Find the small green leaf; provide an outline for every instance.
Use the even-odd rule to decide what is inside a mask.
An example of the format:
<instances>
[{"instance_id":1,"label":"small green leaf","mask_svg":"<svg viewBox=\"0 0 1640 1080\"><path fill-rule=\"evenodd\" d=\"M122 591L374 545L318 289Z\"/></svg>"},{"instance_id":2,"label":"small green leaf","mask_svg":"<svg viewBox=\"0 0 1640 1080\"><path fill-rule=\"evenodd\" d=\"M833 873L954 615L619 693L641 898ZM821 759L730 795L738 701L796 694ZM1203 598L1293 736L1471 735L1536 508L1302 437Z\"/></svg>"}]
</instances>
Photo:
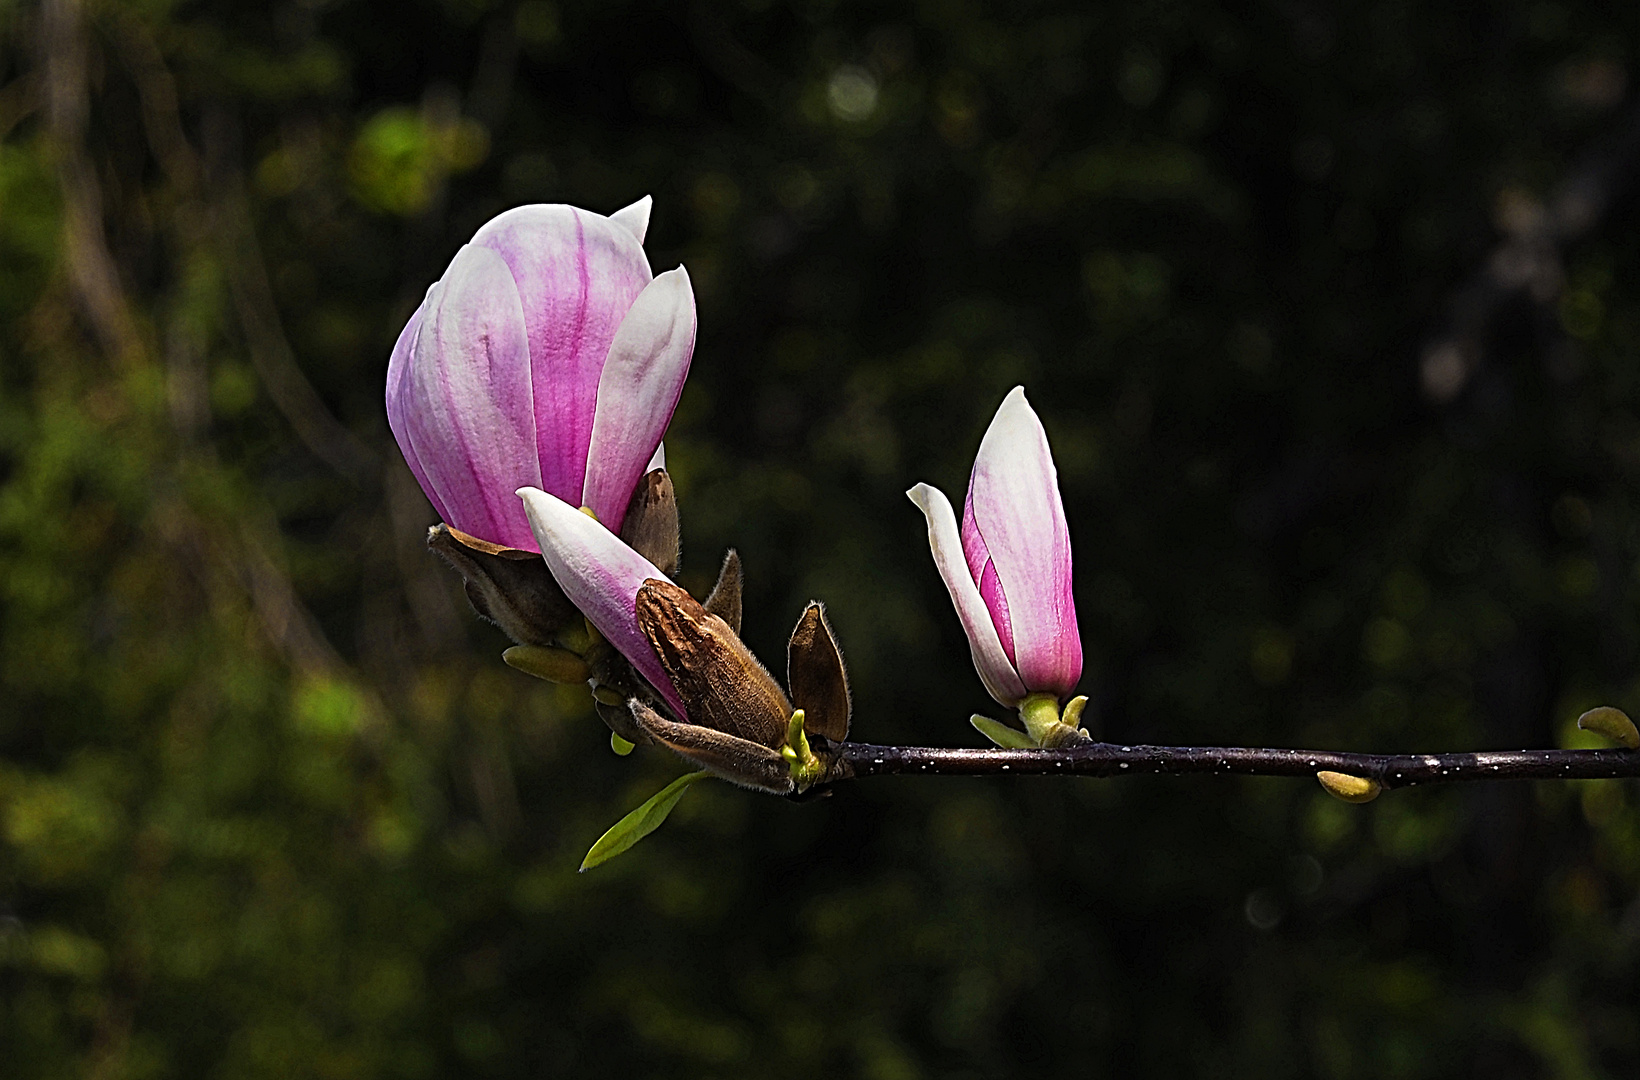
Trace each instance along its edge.
<instances>
[{"instance_id":1,"label":"small green leaf","mask_svg":"<svg viewBox=\"0 0 1640 1080\"><path fill-rule=\"evenodd\" d=\"M611 749L618 756L626 756L630 754L636 745L612 730L610 738Z\"/></svg>"},{"instance_id":2,"label":"small green leaf","mask_svg":"<svg viewBox=\"0 0 1640 1080\"><path fill-rule=\"evenodd\" d=\"M997 746L1006 749L1021 749L1034 748L1036 745L1028 735L983 715L974 714L970 721L973 727Z\"/></svg>"},{"instance_id":3,"label":"small green leaf","mask_svg":"<svg viewBox=\"0 0 1640 1080\"><path fill-rule=\"evenodd\" d=\"M709 773L703 770L681 776L619 821L602 835L589 851L580 867L581 872L601 864L624 852L656 829L664 822L688 788L696 782L708 777Z\"/></svg>"}]
</instances>

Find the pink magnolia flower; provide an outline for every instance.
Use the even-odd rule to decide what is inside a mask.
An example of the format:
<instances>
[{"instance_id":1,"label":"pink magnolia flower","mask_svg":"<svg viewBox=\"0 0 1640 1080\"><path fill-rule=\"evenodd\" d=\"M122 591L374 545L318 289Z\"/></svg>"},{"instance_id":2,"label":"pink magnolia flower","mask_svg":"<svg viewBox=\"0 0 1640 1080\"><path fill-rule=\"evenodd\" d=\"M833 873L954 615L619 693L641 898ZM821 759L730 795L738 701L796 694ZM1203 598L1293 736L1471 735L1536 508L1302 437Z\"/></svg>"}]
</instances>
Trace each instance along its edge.
<instances>
[{"instance_id":1,"label":"pink magnolia flower","mask_svg":"<svg viewBox=\"0 0 1640 1080\"><path fill-rule=\"evenodd\" d=\"M1004 400L982 440L972 473L960 530L950 502L941 491L921 483L906 493L927 517L932 554L968 637L975 666L993 699L1012 708L1034 693L1067 698L1081 675L1083 658L1072 593L1071 547L1054 464L1040 420L1026 401L1022 387L1016 387Z\"/></svg>"},{"instance_id":2,"label":"pink magnolia flower","mask_svg":"<svg viewBox=\"0 0 1640 1080\"><path fill-rule=\"evenodd\" d=\"M591 510L618 533L632 493L654 457L682 389L692 354L697 321L689 278L682 266L653 278L642 248L651 202L647 197L608 217L562 204L520 206L489 221L460 251L405 326L389 359L386 405L391 429L412 471L446 525L512 549L539 550L515 490L529 485Z\"/></svg>"},{"instance_id":3,"label":"pink magnolia flower","mask_svg":"<svg viewBox=\"0 0 1640 1080\"><path fill-rule=\"evenodd\" d=\"M680 720L687 717L683 702L636 621L636 597L646 580L671 581L663 572L600 523L552 494L527 486L516 491L543 558L568 599L665 699Z\"/></svg>"}]
</instances>

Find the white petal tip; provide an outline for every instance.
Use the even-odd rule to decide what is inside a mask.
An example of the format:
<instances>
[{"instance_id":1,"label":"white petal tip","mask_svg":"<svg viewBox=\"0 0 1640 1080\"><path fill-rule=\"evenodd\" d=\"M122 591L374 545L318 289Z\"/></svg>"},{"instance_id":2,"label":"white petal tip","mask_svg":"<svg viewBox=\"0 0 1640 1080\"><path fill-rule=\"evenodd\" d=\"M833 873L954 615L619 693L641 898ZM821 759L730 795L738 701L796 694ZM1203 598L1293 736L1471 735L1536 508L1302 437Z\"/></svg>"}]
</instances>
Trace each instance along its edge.
<instances>
[{"instance_id":1,"label":"white petal tip","mask_svg":"<svg viewBox=\"0 0 1640 1080\"><path fill-rule=\"evenodd\" d=\"M655 276L654 282L666 281L672 284L680 285L682 288L692 290L692 283L686 268L681 264L673 269Z\"/></svg>"},{"instance_id":2,"label":"white petal tip","mask_svg":"<svg viewBox=\"0 0 1640 1080\"><path fill-rule=\"evenodd\" d=\"M999 412L1004 410L1022 408L1034 415L1034 411L1027 400L1023 384L1013 388L1005 397L999 408Z\"/></svg>"},{"instance_id":3,"label":"white petal tip","mask_svg":"<svg viewBox=\"0 0 1640 1080\"><path fill-rule=\"evenodd\" d=\"M645 240L652 207L652 197L647 195L610 215L610 220L628 230L641 245Z\"/></svg>"},{"instance_id":4,"label":"white petal tip","mask_svg":"<svg viewBox=\"0 0 1640 1080\"><path fill-rule=\"evenodd\" d=\"M943 499L943 493L926 483L919 483L906 491L908 499L926 514L930 512L931 507L937 504L937 500Z\"/></svg>"},{"instance_id":5,"label":"white petal tip","mask_svg":"<svg viewBox=\"0 0 1640 1080\"><path fill-rule=\"evenodd\" d=\"M518 489L514 492L523 502L527 516L530 520L533 528L537 520L555 511L558 506L568 506L555 496L536 487L526 486Z\"/></svg>"}]
</instances>

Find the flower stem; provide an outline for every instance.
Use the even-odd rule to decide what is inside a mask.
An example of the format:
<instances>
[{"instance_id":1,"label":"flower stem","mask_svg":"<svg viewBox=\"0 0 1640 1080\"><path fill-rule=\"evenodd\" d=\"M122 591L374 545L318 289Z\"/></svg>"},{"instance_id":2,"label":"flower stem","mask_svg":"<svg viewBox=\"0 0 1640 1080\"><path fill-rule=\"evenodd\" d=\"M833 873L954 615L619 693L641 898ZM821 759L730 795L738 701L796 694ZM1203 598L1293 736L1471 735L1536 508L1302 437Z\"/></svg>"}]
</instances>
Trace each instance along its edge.
<instances>
[{"instance_id":1,"label":"flower stem","mask_svg":"<svg viewBox=\"0 0 1640 1080\"><path fill-rule=\"evenodd\" d=\"M1038 746L1051 745L1053 732L1060 724L1060 712L1056 698L1052 694L1034 693L1027 696L1018 706L1021 719L1026 731Z\"/></svg>"}]
</instances>

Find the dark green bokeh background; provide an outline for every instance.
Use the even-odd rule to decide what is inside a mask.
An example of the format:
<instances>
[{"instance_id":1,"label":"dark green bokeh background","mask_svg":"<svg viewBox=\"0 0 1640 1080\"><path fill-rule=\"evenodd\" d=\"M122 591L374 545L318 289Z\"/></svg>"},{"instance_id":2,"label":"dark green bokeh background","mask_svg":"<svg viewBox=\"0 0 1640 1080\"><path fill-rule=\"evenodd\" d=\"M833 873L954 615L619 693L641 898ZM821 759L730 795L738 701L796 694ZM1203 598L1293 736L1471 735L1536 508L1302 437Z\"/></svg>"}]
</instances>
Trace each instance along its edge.
<instances>
[{"instance_id":1,"label":"dark green bokeh background","mask_svg":"<svg viewBox=\"0 0 1640 1080\"><path fill-rule=\"evenodd\" d=\"M1527 243L1550 195L1632 131L1640 5L1509 0L1486 5L1180 0L1020 3L666 2L0 2L0 1072L9 1077L855 1076L1632 1077L1640 1066L1640 813L1631 781L1411 790L1352 808L1299 781L1210 778L1107 781L875 778L803 806L709 784L635 852L583 877L574 868L598 833L682 769L659 752L615 758L584 697L516 674L421 542L432 513L391 444L380 403L387 351L422 292L482 220L521 201L565 201L606 212L653 193L652 263L689 266L701 311L693 374L667 443L685 514L685 583L699 590L730 543L747 561L749 643L773 662L805 599L823 597L852 664L860 739L974 746L966 715L989 706L903 490L924 479L958 495L985 423L1008 388L1024 383L1052 438L1077 555L1077 595L1099 732L1112 740L1420 751L1577 744L1571 719L1597 702L1640 709L1640 208L1620 181L1605 212L1559 248ZM1529 289L1501 289L1508 246L1535 252Z\"/></svg>"}]
</instances>

